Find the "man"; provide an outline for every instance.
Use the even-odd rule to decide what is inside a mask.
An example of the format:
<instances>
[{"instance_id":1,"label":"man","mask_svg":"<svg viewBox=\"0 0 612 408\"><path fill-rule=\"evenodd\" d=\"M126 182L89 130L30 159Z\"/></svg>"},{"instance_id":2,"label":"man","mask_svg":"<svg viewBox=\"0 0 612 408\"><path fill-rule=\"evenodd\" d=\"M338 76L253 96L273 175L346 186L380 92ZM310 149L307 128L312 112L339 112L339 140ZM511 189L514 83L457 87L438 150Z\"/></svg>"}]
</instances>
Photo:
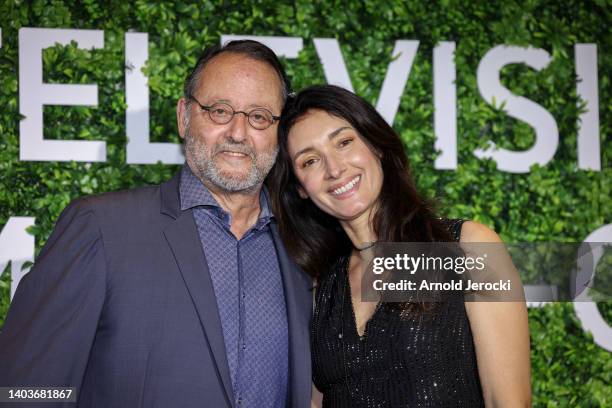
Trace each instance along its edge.
<instances>
[{"instance_id":1,"label":"man","mask_svg":"<svg viewBox=\"0 0 612 408\"><path fill-rule=\"evenodd\" d=\"M216 47L206 50L185 82L184 94L177 106L178 131L185 142L186 164L174 178L161 185L77 199L63 213L31 272L21 281L0 337L0 386L76 386L80 407L305 407L310 405L310 362L308 327L311 310L310 280L288 258L278 234L263 182L274 162L278 150L276 135L279 116L288 93L288 81L273 51L255 41L234 41L221 48Z\"/></svg>"}]
</instances>

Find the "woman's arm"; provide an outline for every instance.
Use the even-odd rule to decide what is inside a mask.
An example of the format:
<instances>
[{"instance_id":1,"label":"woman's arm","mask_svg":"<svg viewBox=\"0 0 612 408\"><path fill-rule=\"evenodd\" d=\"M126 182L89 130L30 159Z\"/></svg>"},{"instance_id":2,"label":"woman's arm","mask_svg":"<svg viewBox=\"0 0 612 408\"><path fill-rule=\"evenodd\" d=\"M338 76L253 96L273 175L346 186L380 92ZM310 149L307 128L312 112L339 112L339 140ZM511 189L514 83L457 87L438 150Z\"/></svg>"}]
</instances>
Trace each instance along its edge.
<instances>
[{"instance_id":1,"label":"woman's arm","mask_svg":"<svg viewBox=\"0 0 612 408\"><path fill-rule=\"evenodd\" d=\"M478 369L485 401L487 407L531 407L530 368L530 346L528 322L526 305L524 301L520 302L465 302L466 309L473 334L478 365ZM494 231L483 225L475 222L468 221L463 224L461 236L461 243L474 242L503 242Z\"/></svg>"},{"instance_id":2,"label":"woman's arm","mask_svg":"<svg viewBox=\"0 0 612 408\"><path fill-rule=\"evenodd\" d=\"M314 384L312 384L311 408L321 408L322 406L322 397L323 399L322 393L318 390Z\"/></svg>"}]
</instances>

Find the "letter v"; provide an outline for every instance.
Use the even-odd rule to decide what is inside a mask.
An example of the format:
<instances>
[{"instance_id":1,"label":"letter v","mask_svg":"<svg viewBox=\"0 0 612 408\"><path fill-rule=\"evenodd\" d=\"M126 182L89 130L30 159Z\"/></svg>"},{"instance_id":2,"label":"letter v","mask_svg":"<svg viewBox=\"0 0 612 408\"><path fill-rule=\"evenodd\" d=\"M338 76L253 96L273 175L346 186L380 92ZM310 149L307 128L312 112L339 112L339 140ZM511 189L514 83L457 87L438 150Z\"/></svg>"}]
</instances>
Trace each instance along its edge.
<instances>
[{"instance_id":1,"label":"letter v","mask_svg":"<svg viewBox=\"0 0 612 408\"><path fill-rule=\"evenodd\" d=\"M399 107L400 99L404 90L419 44L419 40L396 40L392 60L389 64L376 105L376 109L391 126ZM340 86L354 92L350 78L337 40L326 38L314 38L314 45L322 65L327 83Z\"/></svg>"}]
</instances>

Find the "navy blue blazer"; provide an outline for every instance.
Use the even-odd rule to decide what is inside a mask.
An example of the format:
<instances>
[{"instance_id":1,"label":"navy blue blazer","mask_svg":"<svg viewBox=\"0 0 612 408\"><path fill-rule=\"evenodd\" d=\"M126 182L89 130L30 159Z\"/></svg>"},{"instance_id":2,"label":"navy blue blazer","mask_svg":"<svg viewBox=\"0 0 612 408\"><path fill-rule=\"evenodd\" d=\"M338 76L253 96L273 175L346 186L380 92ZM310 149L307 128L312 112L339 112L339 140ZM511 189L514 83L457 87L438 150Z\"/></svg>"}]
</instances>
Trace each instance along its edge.
<instances>
[{"instance_id":1,"label":"navy blue blazer","mask_svg":"<svg viewBox=\"0 0 612 408\"><path fill-rule=\"evenodd\" d=\"M77 388L79 407L199 407L235 407L221 324L211 280L191 210L180 211L179 174L161 185L77 199L66 208L32 269L20 282L0 336L0 386L72 386ZM289 407L310 407L311 371L309 328L312 306L311 281L289 258L281 242L276 225L273 220L272 229L284 286L289 330ZM44 407L64 405L45 403Z\"/></svg>"}]
</instances>

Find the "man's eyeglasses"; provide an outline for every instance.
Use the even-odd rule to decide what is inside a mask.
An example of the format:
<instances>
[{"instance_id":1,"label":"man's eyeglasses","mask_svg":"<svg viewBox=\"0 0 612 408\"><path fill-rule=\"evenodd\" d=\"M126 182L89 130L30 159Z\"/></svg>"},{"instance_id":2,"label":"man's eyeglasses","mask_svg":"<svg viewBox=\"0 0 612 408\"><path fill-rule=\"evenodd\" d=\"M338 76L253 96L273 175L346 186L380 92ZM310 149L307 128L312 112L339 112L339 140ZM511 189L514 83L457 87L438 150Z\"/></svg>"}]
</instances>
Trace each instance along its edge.
<instances>
[{"instance_id":1,"label":"man's eyeglasses","mask_svg":"<svg viewBox=\"0 0 612 408\"><path fill-rule=\"evenodd\" d=\"M190 99L197 103L201 109L207 111L209 116L212 121L218 124L227 124L232 120L235 114L242 113L247 117L250 126L258 130L264 130L271 126L274 122L279 120L281 117L273 115L269 110L262 108L256 108L247 112L243 111L236 111L228 104L219 102L209 106L203 105L196 99L190 95Z\"/></svg>"}]
</instances>

